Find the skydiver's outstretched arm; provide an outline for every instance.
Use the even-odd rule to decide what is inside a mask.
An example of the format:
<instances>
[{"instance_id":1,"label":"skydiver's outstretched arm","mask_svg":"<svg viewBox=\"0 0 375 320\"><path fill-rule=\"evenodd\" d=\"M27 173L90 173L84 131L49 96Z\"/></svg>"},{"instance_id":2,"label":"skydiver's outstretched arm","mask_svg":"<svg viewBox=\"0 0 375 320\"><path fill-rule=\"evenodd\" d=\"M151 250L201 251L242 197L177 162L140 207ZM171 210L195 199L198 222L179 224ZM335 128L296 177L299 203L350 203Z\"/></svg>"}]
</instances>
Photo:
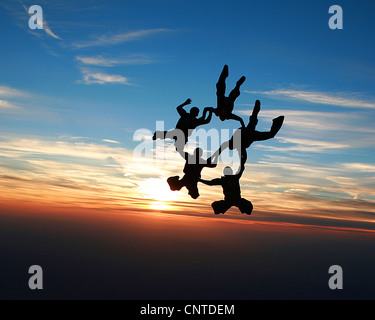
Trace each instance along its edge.
<instances>
[{"instance_id":1,"label":"skydiver's outstretched arm","mask_svg":"<svg viewBox=\"0 0 375 320\"><path fill-rule=\"evenodd\" d=\"M227 119L235 120L240 122L241 123L241 127L243 127L244 129L245 125L243 119L239 116L232 113L229 115L228 115Z\"/></svg>"},{"instance_id":2,"label":"skydiver's outstretched arm","mask_svg":"<svg viewBox=\"0 0 375 320\"><path fill-rule=\"evenodd\" d=\"M198 179L198 181L207 185L213 186L216 185L221 185L222 183L221 184L221 179L219 178L215 178L217 179L210 180Z\"/></svg>"},{"instance_id":3,"label":"skydiver's outstretched arm","mask_svg":"<svg viewBox=\"0 0 375 320\"><path fill-rule=\"evenodd\" d=\"M187 112L183 109L183 107L189 104L191 104L191 102L192 102L190 98L188 99L187 99L184 103L180 105L176 108L178 113L179 113L180 116L182 116L186 115Z\"/></svg>"}]
</instances>

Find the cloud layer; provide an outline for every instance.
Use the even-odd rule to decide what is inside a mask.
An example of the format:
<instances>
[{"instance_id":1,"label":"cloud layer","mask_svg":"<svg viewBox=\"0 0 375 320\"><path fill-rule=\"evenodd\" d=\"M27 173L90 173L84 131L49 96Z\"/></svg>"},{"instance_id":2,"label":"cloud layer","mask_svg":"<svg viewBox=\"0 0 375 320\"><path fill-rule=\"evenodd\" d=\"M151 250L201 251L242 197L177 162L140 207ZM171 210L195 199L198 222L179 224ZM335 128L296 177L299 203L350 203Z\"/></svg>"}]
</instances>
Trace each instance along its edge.
<instances>
[{"instance_id":1,"label":"cloud layer","mask_svg":"<svg viewBox=\"0 0 375 320\"><path fill-rule=\"evenodd\" d=\"M48 139L40 137L30 138L20 136L16 138L2 138L0 142L0 163L1 199L42 203L47 205L74 206L86 208L104 208L116 210L128 208L135 208L147 210L157 209L161 201L167 204L164 208L194 214L212 215L211 202L223 199L222 191L220 186L211 187L199 184L201 196L197 201L192 200L184 189L174 193L175 197L168 199L160 198L157 188L167 187L165 179L170 176L181 175L184 162L172 148L165 149L164 159L147 159L134 157L134 153L112 139L101 139L102 141L88 141L84 138L68 139L69 138ZM373 221L375 214L375 188L373 177L375 170L373 166L365 163L338 163L326 165L311 160L307 162L291 157L276 154L266 156L260 161L249 163L241 180L242 196L253 202L257 219L265 213L279 214L280 220L283 216L358 221ZM212 179L222 176L222 165L215 169L205 169L202 174L204 179ZM238 209L232 208L228 213L238 214Z\"/></svg>"}]
</instances>

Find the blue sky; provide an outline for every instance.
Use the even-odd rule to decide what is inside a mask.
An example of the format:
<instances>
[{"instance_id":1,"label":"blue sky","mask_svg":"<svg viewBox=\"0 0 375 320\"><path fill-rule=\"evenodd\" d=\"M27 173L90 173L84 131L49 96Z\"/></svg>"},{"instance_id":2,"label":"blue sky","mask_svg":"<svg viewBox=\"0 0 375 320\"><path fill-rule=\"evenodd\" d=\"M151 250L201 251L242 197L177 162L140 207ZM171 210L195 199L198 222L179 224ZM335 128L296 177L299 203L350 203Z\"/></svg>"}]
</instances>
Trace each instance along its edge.
<instances>
[{"instance_id":1,"label":"blue sky","mask_svg":"<svg viewBox=\"0 0 375 320\"><path fill-rule=\"evenodd\" d=\"M154 131L156 120L164 120L167 128L172 128L179 118L174 108L188 97L199 107L216 105L215 84L224 64L229 64L228 90L244 74L247 78L236 106L236 112L246 118L256 99L262 100L259 129L268 131L272 118L285 114L285 125L276 139L254 145L249 161L249 171L242 189L259 192L258 206L266 210L324 210L332 212L346 208L359 213L362 219L371 220L375 211L374 156L375 74L374 19L375 5L373 1L341 1L334 3L327 1L103 1L4 1L0 6L1 43L0 76L0 120L2 172L7 176L26 176L32 180L59 184L67 174L53 170L58 165L62 171L64 163L77 166L75 173L79 177L78 165L91 165L103 174L103 179L116 177L112 184L118 186L122 171L131 175L137 186L142 182L138 171L127 168L129 158L120 160L122 153L130 153L138 143L133 141L133 132L142 127ZM34 4L42 5L44 13L44 30L31 31L28 27L29 16L24 9ZM342 5L344 15L344 30L330 30L328 8L334 4ZM208 128L235 128L239 125L232 121L220 122L215 116ZM71 180L63 184L102 184L96 180L94 168L91 181ZM270 208L267 201L278 194L284 205ZM179 162L171 172L149 173L154 179L165 178L162 174L179 172ZM40 165L35 169L22 169L8 164L18 162L23 166ZM83 147L90 155L71 157ZM58 145L68 153L52 151ZM37 157L51 162L35 163ZM108 158L114 159L115 164L106 162ZM114 173L106 170L117 167ZM100 149L106 156L98 156ZM344 217L351 215L344 210Z\"/></svg>"},{"instance_id":2,"label":"blue sky","mask_svg":"<svg viewBox=\"0 0 375 320\"><path fill-rule=\"evenodd\" d=\"M41 2L48 25L61 40L52 37L40 30L32 32L27 29L27 16L19 1L4 1L9 10L2 10L3 45L1 66L4 85L41 95L46 98L61 99L61 109L73 111L74 115L85 113L117 119L133 129L152 126L155 118L169 121L172 127L176 119L173 107L188 96L198 105L211 105L215 103L214 84L223 64L228 64L233 76L230 80L234 83L243 73L248 77L243 89L265 91L296 86L311 91L353 94L362 94L370 100L374 72L371 32L375 28L371 17L373 3L361 4L360 8L350 2L343 2L345 30L333 31L328 28L328 8L330 3L326 1L303 3L296 1L259 3L244 1L231 2L152 1L122 2L78 1L60 5L57 1ZM83 69L88 72L114 75L126 78L131 85L121 84L86 85L78 82L83 78ZM107 59L107 65L112 63L112 67L98 67L94 64L88 65L78 59L90 57ZM252 104L256 95L242 95L238 104ZM132 108L142 111L134 114L127 124L128 112ZM142 119L145 110L150 116L147 122ZM134 37L127 40L125 35L135 33ZM55 100L42 105L56 105ZM80 130L78 123L72 130ZM26 8L32 3L24 2ZM317 106L318 111L325 106Z\"/></svg>"}]
</instances>

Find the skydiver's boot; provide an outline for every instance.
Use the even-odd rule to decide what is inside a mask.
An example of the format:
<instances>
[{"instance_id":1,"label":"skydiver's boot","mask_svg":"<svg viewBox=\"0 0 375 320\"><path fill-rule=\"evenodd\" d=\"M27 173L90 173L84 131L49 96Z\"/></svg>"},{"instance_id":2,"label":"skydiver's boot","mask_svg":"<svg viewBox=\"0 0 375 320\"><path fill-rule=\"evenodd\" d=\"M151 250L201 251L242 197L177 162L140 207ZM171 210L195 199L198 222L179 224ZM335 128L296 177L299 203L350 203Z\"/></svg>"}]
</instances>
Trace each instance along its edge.
<instances>
[{"instance_id":1,"label":"skydiver's boot","mask_svg":"<svg viewBox=\"0 0 375 320\"><path fill-rule=\"evenodd\" d=\"M179 176L172 176L174 177L169 177L167 180L168 185L169 183L170 190L174 191L181 190L182 186L181 187L181 183L179 179Z\"/></svg>"},{"instance_id":2,"label":"skydiver's boot","mask_svg":"<svg viewBox=\"0 0 375 320\"><path fill-rule=\"evenodd\" d=\"M243 76L237 81L236 86L239 87L245 82L246 78L247 77Z\"/></svg>"},{"instance_id":3,"label":"skydiver's boot","mask_svg":"<svg viewBox=\"0 0 375 320\"><path fill-rule=\"evenodd\" d=\"M274 119L273 118L273 123L270 131L273 136L275 136L277 134L280 129L282 125L284 120L284 116L280 116Z\"/></svg>"}]
</instances>

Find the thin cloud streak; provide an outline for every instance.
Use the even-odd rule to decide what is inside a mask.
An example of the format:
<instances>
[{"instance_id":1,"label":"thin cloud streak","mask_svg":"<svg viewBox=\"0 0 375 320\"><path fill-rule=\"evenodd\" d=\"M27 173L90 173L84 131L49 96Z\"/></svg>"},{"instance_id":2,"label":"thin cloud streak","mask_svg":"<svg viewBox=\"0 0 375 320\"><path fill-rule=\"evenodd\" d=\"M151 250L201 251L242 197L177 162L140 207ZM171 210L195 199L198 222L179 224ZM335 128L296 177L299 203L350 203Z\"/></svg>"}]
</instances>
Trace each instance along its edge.
<instances>
[{"instance_id":1,"label":"thin cloud streak","mask_svg":"<svg viewBox=\"0 0 375 320\"><path fill-rule=\"evenodd\" d=\"M110 143L115 144L120 144L120 142L114 140L108 139L102 139L101 141Z\"/></svg>"},{"instance_id":2,"label":"thin cloud streak","mask_svg":"<svg viewBox=\"0 0 375 320\"><path fill-rule=\"evenodd\" d=\"M56 39L61 40L63 40L53 32L49 26L47 22L47 21L44 20L43 23L43 29L45 32L46 33L50 36Z\"/></svg>"},{"instance_id":3,"label":"thin cloud streak","mask_svg":"<svg viewBox=\"0 0 375 320\"><path fill-rule=\"evenodd\" d=\"M5 111L9 111L11 109L18 109L20 108L16 105L12 103L5 100L1 100L0 98L0 112L1 110Z\"/></svg>"},{"instance_id":4,"label":"thin cloud streak","mask_svg":"<svg viewBox=\"0 0 375 320\"><path fill-rule=\"evenodd\" d=\"M140 39L145 37L163 33L171 32L173 30L169 29L160 28L154 29L140 30L129 32L105 35L100 36L95 40L85 42L75 43L72 46L77 49L91 47L106 46L119 44Z\"/></svg>"},{"instance_id":5,"label":"thin cloud streak","mask_svg":"<svg viewBox=\"0 0 375 320\"><path fill-rule=\"evenodd\" d=\"M270 150L277 150L281 152L298 151L303 152L326 153L330 150L336 150L334 149L341 150L346 149L351 147L351 145L337 142L331 142L315 140L308 139L286 138L278 138L280 143L288 144L292 144L295 146L282 146L278 147L270 146L259 144L258 147Z\"/></svg>"},{"instance_id":6,"label":"thin cloud streak","mask_svg":"<svg viewBox=\"0 0 375 320\"><path fill-rule=\"evenodd\" d=\"M1 87L0 85L0 97L25 97L29 96L29 94L20 90L16 89L6 86L2 85Z\"/></svg>"},{"instance_id":7,"label":"thin cloud streak","mask_svg":"<svg viewBox=\"0 0 375 320\"><path fill-rule=\"evenodd\" d=\"M365 101L356 97L359 95L353 94L336 95L331 93L311 91L294 90L282 89L277 90L263 91L251 91L245 90L244 92L251 94L258 94L268 96L272 98L288 98L293 100L309 102L310 103L328 105L332 105L344 107L357 108L375 109L375 102ZM354 97L348 97L349 95Z\"/></svg>"},{"instance_id":8,"label":"thin cloud streak","mask_svg":"<svg viewBox=\"0 0 375 320\"><path fill-rule=\"evenodd\" d=\"M18 103L13 101L11 100L18 99L22 99L27 98L31 96L30 94L20 90L7 86L1 85L0 88L0 112L11 113L18 112L22 111L22 109L18 104ZM6 98L6 100L4 99L2 98Z\"/></svg>"},{"instance_id":9,"label":"thin cloud streak","mask_svg":"<svg viewBox=\"0 0 375 320\"><path fill-rule=\"evenodd\" d=\"M149 58L141 55L137 56L131 56L127 58L120 59L112 58L106 58L102 56L85 57L81 56L76 56L75 59L83 64L101 67L113 67L119 65L136 65L149 64L153 62L154 61Z\"/></svg>"},{"instance_id":10,"label":"thin cloud streak","mask_svg":"<svg viewBox=\"0 0 375 320\"><path fill-rule=\"evenodd\" d=\"M132 85L128 80L127 78L121 75L111 74L107 74L102 72L98 72L90 70L81 70L82 75L83 79L77 81L77 83L86 84L88 85L93 84L117 84L128 85Z\"/></svg>"},{"instance_id":11,"label":"thin cloud streak","mask_svg":"<svg viewBox=\"0 0 375 320\"><path fill-rule=\"evenodd\" d=\"M366 163L344 163L343 166L349 169L359 172L371 172L375 173L375 166L374 164Z\"/></svg>"}]
</instances>

